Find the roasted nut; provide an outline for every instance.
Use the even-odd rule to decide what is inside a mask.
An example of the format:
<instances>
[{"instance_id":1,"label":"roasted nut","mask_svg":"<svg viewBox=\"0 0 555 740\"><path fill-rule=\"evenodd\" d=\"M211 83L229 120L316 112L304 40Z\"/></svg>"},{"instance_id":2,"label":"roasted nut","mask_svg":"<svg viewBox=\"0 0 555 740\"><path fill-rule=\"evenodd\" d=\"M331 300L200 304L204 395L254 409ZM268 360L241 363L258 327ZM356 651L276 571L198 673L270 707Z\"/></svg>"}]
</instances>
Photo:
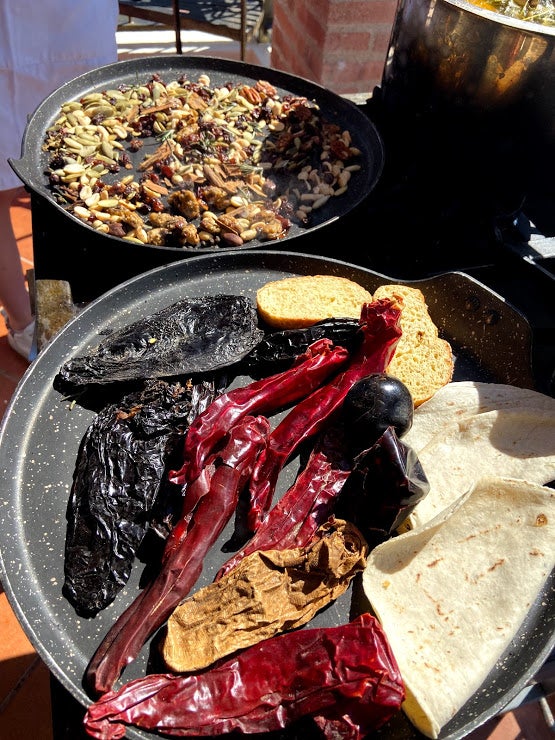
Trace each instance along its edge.
<instances>
[{"instance_id":1,"label":"roasted nut","mask_svg":"<svg viewBox=\"0 0 555 740\"><path fill-rule=\"evenodd\" d=\"M209 75L199 75L197 82L173 80L166 84L156 76L147 83L90 93L79 100L65 102L55 123L47 130L42 149L52 154L49 182L56 198L89 226L116 235L138 243L160 244L163 239L173 246L196 247L209 244L238 246L256 239L277 240L289 230L289 218L309 225L312 211L346 192L353 173L361 168L356 161L361 152L353 145L351 132L321 118L317 103L292 94L280 99L276 89L267 81L210 88ZM137 166L135 156L144 145L148 144L147 154ZM279 192L277 175L287 176L286 190ZM171 224L153 221L153 217L166 215L173 220ZM129 173L134 161L136 175ZM156 139L153 147L148 139Z\"/></svg>"}]
</instances>

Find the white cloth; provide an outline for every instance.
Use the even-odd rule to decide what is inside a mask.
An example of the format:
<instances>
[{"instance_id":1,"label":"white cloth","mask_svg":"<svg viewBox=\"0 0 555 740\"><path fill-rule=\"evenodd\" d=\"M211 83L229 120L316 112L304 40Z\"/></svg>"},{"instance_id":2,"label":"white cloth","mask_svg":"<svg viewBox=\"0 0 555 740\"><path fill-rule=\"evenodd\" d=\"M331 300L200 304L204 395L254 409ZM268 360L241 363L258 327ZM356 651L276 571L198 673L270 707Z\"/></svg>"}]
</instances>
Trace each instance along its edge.
<instances>
[{"instance_id":1,"label":"white cloth","mask_svg":"<svg viewBox=\"0 0 555 740\"><path fill-rule=\"evenodd\" d=\"M92 69L117 61L116 33L118 17L118 0L0 0L0 119L0 190L22 186L21 182L8 163L8 157L18 160L21 156L22 138L28 119L43 100L63 83Z\"/></svg>"}]
</instances>

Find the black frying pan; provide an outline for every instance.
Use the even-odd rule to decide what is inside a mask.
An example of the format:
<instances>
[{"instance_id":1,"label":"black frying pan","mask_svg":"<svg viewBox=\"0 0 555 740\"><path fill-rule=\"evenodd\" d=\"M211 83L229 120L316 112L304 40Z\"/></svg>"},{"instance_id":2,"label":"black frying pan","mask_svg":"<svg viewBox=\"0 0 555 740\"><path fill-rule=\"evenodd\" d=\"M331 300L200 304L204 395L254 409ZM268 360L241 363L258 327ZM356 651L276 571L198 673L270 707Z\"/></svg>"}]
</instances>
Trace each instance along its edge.
<instances>
[{"instance_id":1,"label":"black frying pan","mask_svg":"<svg viewBox=\"0 0 555 740\"><path fill-rule=\"evenodd\" d=\"M95 346L106 332L154 312L180 298L208 295L221 291L253 297L263 283L293 275L329 274L347 277L374 292L381 283L397 282L389 277L338 260L290 252L257 250L201 256L164 266L138 276L101 296L67 324L31 365L11 399L0 428L0 477L3 483L0 513L0 578L12 606L29 639L59 682L84 706L91 703L82 686L83 673L92 653L116 618L141 589L141 567L137 561L128 584L109 607L91 621L77 616L62 594L66 506L79 444L95 413L82 406L69 404L53 387L52 382L62 362ZM476 380L532 387L530 362L531 330L525 318L495 293L464 273L449 273L406 283L420 288L426 297L432 317L452 346L455 354L455 380ZM498 713L532 679L555 646L555 604L552 574L511 644L480 689L441 731L440 740L459 740ZM364 608L360 589L353 588L313 619L310 626L331 626L345 623L356 611ZM385 727L369 736L367 740L424 740L401 712ZM233 533L232 521L205 559L205 569L195 589L208 584L228 555L221 548ZM144 675L149 654L149 645L125 671L124 681ZM291 731L254 737L266 740L314 740L313 735ZM292 482L296 468L290 462L280 482L281 494ZM160 736L129 728L126 737L138 740L153 740ZM481 321L483 310L496 321Z\"/></svg>"},{"instance_id":2,"label":"black frying pan","mask_svg":"<svg viewBox=\"0 0 555 740\"><path fill-rule=\"evenodd\" d=\"M280 246L287 241L289 246L291 239L329 224L350 211L368 195L377 183L383 169L384 155L382 141L374 125L355 104L331 91L305 79L272 69L219 58L178 55L165 57L150 57L116 63L99 68L75 78L61 86L41 103L28 122L22 142L22 155L20 160L9 159L10 165L26 186L38 195L51 203L69 219L90 233L91 228L68 212L56 202L49 188L47 178L44 173L50 157L41 148L47 129L57 119L62 104L92 92L116 88L121 84L144 84L157 72L166 83L186 73L195 81L201 74L209 74L211 87L231 82L253 84L262 78L275 86L280 96L294 94L316 101L326 120L337 124L351 133L354 146L360 149L360 171L354 172L345 195L332 198L322 207L311 214L312 220L308 226L292 225L286 237L278 242ZM215 251L228 251L237 247L219 247L178 251L181 257ZM272 246L276 243L254 239L240 249ZM144 248L176 254L174 247L157 247L148 245ZM116 246L123 241L118 237L103 235ZM144 150L137 159L137 164L144 156L149 140L145 139Z\"/></svg>"}]
</instances>

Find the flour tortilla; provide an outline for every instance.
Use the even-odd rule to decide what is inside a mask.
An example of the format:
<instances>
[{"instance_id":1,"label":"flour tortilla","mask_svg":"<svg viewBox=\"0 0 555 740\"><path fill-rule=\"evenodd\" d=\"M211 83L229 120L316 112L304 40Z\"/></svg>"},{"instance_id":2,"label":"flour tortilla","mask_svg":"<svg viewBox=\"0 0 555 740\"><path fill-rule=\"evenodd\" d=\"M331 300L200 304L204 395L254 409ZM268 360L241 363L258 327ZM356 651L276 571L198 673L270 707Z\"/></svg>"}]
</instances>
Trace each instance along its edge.
<instances>
[{"instance_id":1,"label":"flour tortilla","mask_svg":"<svg viewBox=\"0 0 555 740\"><path fill-rule=\"evenodd\" d=\"M426 446L437 434L442 425L466 415L475 415L498 409L520 409L524 407L549 412L555 415L555 399L533 390L510 385L472 381L451 382L436 392L433 397L418 408L415 412L413 427L403 436L403 441L418 452Z\"/></svg>"},{"instance_id":2,"label":"flour tortilla","mask_svg":"<svg viewBox=\"0 0 555 740\"><path fill-rule=\"evenodd\" d=\"M555 565L555 492L549 488L516 479L487 477L480 480L439 516L424 526L391 539L371 551L363 577L364 590L377 617L383 626L405 682L407 697L402 708L412 723L428 737L434 738L479 688L515 636Z\"/></svg>"},{"instance_id":3,"label":"flour tortilla","mask_svg":"<svg viewBox=\"0 0 555 740\"><path fill-rule=\"evenodd\" d=\"M415 411L412 429L404 436L403 441L415 450L430 483L430 492L415 508L400 530L415 528L426 523L467 490L484 474L525 479L543 486L555 479L555 399L537 392L506 385L466 382L448 385Z\"/></svg>"}]
</instances>

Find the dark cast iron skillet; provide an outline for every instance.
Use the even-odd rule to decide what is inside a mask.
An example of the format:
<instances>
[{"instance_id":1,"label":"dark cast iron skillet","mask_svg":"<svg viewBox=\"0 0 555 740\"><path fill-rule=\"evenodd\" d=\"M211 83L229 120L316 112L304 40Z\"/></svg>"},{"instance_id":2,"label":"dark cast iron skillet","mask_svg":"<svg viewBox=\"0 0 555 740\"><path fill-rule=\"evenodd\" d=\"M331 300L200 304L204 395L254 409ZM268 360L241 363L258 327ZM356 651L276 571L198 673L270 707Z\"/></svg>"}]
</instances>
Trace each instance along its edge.
<instances>
[{"instance_id":1,"label":"dark cast iron skillet","mask_svg":"<svg viewBox=\"0 0 555 740\"><path fill-rule=\"evenodd\" d=\"M228 82L254 84L259 80L266 80L276 88L281 98L288 94L303 96L316 102L325 118L351 133L353 145L359 148L361 169L353 173L346 192L341 196L331 198L323 207L313 212L310 223L306 226L293 224L284 238L279 240L279 246L290 247L291 240L331 223L353 209L373 190L381 175L384 162L384 154L382 140L375 126L355 104L331 91L303 78L272 69L230 60L209 57L176 55L164 57L149 57L116 63L101 67L77 77L61 86L42 102L30 117L23 136L21 160L8 160L12 168L25 185L35 194L51 203L69 219L88 231L92 229L57 203L48 185L48 179L45 173L50 157L48 153L42 151L42 144L47 130L59 116L62 104L82 97L89 93L118 88L120 84L146 84L155 72L167 83L185 74L194 82L202 74L209 75L211 87L222 86ZM273 248L277 243L255 239L240 247L223 247L181 250L176 248L145 245L144 249L157 250L168 253L168 260L174 259L176 252L181 255L177 259L198 254L260 247ZM146 138L141 150L135 154L129 153L135 168L157 143L154 138ZM122 238L101 234L116 247L122 244Z\"/></svg>"},{"instance_id":2,"label":"dark cast iron skillet","mask_svg":"<svg viewBox=\"0 0 555 740\"><path fill-rule=\"evenodd\" d=\"M193 257L151 270L121 284L94 301L62 329L29 368L15 391L0 428L0 475L2 482L0 514L0 575L7 597L30 641L58 681L84 707L91 702L82 685L86 665L110 626L140 591L143 565L136 560L129 582L112 604L93 619L79 618L62 593L64 570L65 515L79 444L95 413L77 402L74 406L53 388L53 380L63 362L96 346L110 329L118 328L184 298L221 293L243 294L255 299L256 290L266 282L296 275L332 274L355 280L372 292L382 283L402 282L422 289L432 317L452 347L455 358L454 380L471 380L512 384L532 388L531 355L531 329L525 318L497 294L464 273L447 273L422 280L402 281L338 260L292 252L255 250ZM551 576L511 644L479 690L441 731L440 740L459 740L507 706L535 675L555 646L553 580ZM308 626L340 626L368 607L356 578L352 588L310 622ZM205 559L203 572L194 590L208 584L230 553L223 550L234 529L231 521ZM423 740L400 711L388 725L369 737L387 740ZM153 640L123 672L123 682L143 676L156 649ZM262 736L260 740L313 740L314 734L305 726ZM293 459L280 475L276 498L292 483L300 461ZM130 727L125 737L141 739L158 737ZM241 377L234 383L245 384L249 379ZM480 645L470 645L469 650L480 650Z\"/></svg>"}]
</instances>

